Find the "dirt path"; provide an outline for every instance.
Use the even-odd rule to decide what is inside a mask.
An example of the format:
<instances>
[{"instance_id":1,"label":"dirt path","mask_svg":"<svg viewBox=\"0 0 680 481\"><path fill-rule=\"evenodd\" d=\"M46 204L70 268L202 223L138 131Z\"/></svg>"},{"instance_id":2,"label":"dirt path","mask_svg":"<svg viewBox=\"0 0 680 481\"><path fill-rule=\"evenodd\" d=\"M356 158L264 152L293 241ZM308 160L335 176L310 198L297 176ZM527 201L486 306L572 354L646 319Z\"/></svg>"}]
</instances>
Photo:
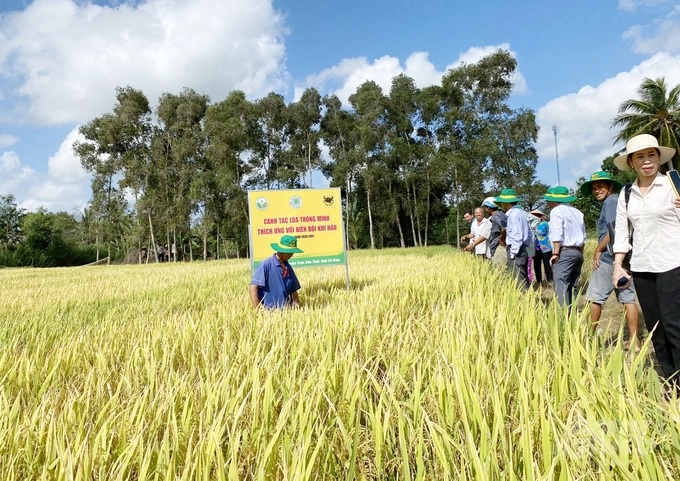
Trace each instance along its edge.
<instances>
[{"instance_id":1,"label":"dirt path","mask_svg":"<svg viewBox=\"0 0 680 481\"><path fill-rule=\"evenodd\" d=\"M610 338L616 338L622 323L625 322L624 315L624 309L622 305L618 303L616 298L612 293L603 307L602 312L598 327L598 332L605 337ZM644 342L648 333L645 326L641 311L638 330L640 342ZM550 287L541 289L541 297L546 303L554 298L554 290ZM584 310L588 310L589 306L584 296L587 285L583 289L583 293L579 300L577 307L579 311ZM629 337L628 329L624 327L624 340L627 341Z\"/></svg>"}]
</instances>

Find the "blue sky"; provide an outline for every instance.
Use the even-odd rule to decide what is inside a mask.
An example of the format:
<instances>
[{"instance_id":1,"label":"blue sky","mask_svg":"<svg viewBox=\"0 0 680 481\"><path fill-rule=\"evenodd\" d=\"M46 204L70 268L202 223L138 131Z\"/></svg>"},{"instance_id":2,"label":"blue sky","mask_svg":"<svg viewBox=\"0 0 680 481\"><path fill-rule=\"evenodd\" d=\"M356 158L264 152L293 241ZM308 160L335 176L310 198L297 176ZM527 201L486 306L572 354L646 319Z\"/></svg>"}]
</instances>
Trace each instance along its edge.
<instances>
[{"instance_id":1,"label":"blue sky","mask_svg":"<svg viewBox=\"0 0 680 481\"><path fill-rule=\"evenodd\" d=\"M464 62L470 63L501 47L511 51L519 63L511 105L535 110L540 129L538 179L554 186L557 180L553 126L557 124L560 182L573 188L577 179L598 169L602 160L622 146L613 146L614 131L609 128L619 103L634 96L643 78L665 77L669 86L680 84L680 2L661 0L574 0L567 2L487 0L373 0L126 0L1 0L0 5L0 194L14 194L21 206L31 211L43 206L52 211L82 209L90 197L89 179L70 147L78 139L77 126L113 109L115 87L129 85L143 90L154 106L162 92L177 93L189 86L219 102L237 88L255 100L274 90L292 101L307 87L314 86L323 94L335 92L344 100L364 81L372 78L388 91L391 79L402 72L414 78L420 87L439 83L443 72Z\"/></svg>"}]
</instances>

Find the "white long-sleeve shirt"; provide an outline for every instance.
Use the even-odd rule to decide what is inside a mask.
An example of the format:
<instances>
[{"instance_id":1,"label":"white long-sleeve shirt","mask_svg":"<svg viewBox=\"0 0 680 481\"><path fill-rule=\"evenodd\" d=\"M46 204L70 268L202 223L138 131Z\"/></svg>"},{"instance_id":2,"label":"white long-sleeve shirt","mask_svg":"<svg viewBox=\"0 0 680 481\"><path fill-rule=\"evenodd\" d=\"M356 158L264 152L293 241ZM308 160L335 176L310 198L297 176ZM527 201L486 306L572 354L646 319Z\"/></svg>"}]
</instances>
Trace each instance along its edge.
<instances>
[{"instance_id":1,"label":"white long-sleeve shirt","mask_svg":"<svg viewBox=\"0 0 680 481\"><path fill-rule=\"evenodd\" d=\"M550 211L549 234L551 242L560 242L562 247L568 246L571 247L579 247L584 245L586 240L586 233L583 214L579 210L568 204L559 204Z\"/></svg>"},{"instance_id":2,"label":"white long-sleeve shirt","mask_svg":"<svg viewBox=\"0 0 680 481\"><path fill-rule=\"evenodd\" d=\"M628 225L629 219L633 229L633 252L631 258L631 270L635 272L646 272L661 273L680 267L680 252L677 248L680 244L680 209L676 209L674 205L675 194L666 176L658 173L652 184L643 196L639 188L637 180L632 184L629 202L626 210L624 192L620 193L617 206L614 249L614 253L626 253L630 248Z\"/></svg>"}]
</instances>

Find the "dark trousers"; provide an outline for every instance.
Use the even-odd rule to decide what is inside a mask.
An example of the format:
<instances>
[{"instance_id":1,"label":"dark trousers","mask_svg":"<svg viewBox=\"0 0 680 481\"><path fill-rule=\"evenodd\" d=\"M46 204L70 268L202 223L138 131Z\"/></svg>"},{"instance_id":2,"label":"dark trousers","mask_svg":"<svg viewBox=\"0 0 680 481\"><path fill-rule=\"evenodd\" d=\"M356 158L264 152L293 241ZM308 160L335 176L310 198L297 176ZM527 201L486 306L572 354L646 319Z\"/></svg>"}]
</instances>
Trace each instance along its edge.
<instances>
[{"instance_id":1,"label":"dark trousers","mask_svg":"<svg viewBox=\"0 0 680 481\"><path fill-rule=\"evenodd\" d=\"M569 249L570 250L562 249L559 257L552 267L552 271L554 282L554 289L559 304L564 305L571 306L574 298L576 284L580 276L583 263L583 255L579 250Z\"/></svg>"},{"instance_id":2,"label":"dark trousers","mask_svg":"<svg viewBox=\"0 0 680 481\"><path fill-rule=\"evenodd\" d=\"M511 247L507 245L507 268L517 279L521 288L527 290L529 286L528 275L528 254L526 246L522 245L514 259L511 259Z\"/></svg>"},{"instance_id":3,"label":"dark trousers","mask_svg":"<svg viewBox=\"0 0 680 481\"><path fill-rule=\"evenodd\" d=\"M538 248L533 258L533 263L534 269L535 279L537 283L541 283L543 279L542 270L545 270L545 275L546 281L550 282L553 281L553 277L552 268L550 265L550 259L552 255L552 251L543 252Z\"/></svg>"},{"instance_id":4,"label":"dark trousers","mask_svg":"<svg viewBox=\"0 0 680 481\"><path fill-rule=\"evenodd\" d=\"M678 373L680 369L680 266L670 271L662 273L632 272L632 274L638 299L642 309L646 327L652 335L652 341L657 359L664 375L667 379L677 384L680 380Z\"/></svg>"}]
</instances>

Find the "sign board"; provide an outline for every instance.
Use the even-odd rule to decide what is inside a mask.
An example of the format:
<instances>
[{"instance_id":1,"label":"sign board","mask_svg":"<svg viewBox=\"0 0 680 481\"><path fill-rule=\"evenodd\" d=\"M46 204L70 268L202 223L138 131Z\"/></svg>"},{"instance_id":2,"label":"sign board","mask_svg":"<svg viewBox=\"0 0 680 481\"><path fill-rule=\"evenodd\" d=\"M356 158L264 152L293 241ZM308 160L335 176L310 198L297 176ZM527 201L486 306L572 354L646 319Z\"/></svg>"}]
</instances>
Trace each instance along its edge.
<instances>
[{"instance_id":1,"label":"sign board","mask_svg":"<svg viewBox=\"0 0 680 481\"><path fill-rule=\"evenodd\" d=\"M250 223L251 262L254 268L263 260L273 255L272 243L278 243L283 235L291 235L297 237L297 245L303 252L294 255L288 262L295 267L315 267L346 264L346 258L340 188L330 188L328 189L301 189L249 191L248 196Z\"/></svg>"}]
</instances>

